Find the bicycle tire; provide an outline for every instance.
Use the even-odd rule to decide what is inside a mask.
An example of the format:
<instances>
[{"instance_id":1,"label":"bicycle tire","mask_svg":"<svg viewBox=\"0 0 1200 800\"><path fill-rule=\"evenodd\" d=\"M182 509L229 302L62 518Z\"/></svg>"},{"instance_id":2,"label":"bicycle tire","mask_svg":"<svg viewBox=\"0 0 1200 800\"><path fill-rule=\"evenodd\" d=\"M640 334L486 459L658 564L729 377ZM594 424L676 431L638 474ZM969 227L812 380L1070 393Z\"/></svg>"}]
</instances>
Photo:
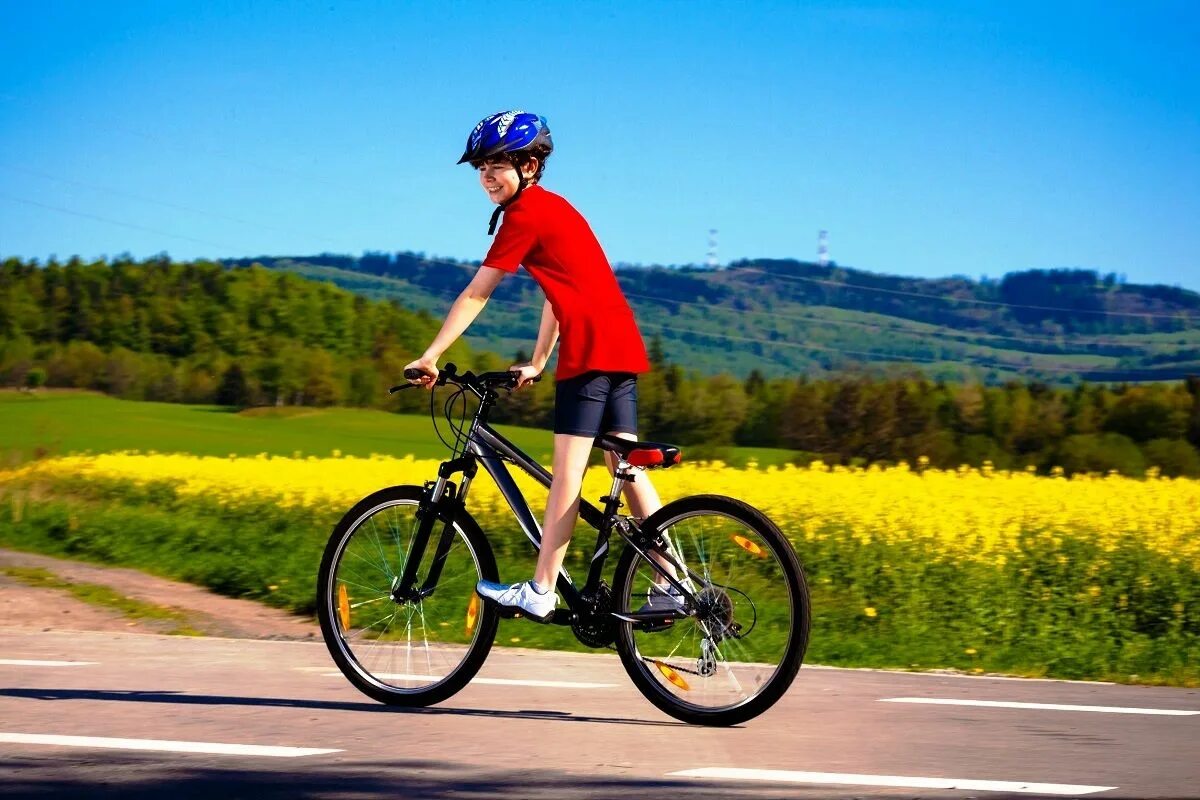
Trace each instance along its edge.
<instances>
[{"instance_id":1,"label":"bicycle tire","mask_svg":"<svg viewBox=\"0 0 1200 800\"><path fill-rule=\"evenodd\" d=\"M779 616L787 615L787 645L778 647L780 655L771 675L753 695L727 705L710 708L683 698L692 688L683 674L672 677L667 657L653 657L639 652L639 642L646 643L649 636L666 636L664 648L677 638L676 650L686 642L687 633L679 631L690 623L698 630L707 631L694 617L677 621L668 633L637 633L634 624L624 620L618 624L616 646L626 672L642 694L663 712L688 723L712 726L736 725L758 716L775 704L790 687L801 665L807 647L810 625L810 597L803 569L790 543L774 523L758 510L741 501L720 495L695 495L669 503L644 521L641 529L652 537L674 530L681 523L708 515L742 525L763 544L737 542L744 551L756 546L762 558L768 548L787 587L787 598L776 604ZM621 610L635 611L638 598L634 583L653 571L632 547L626 547L619 558L614 579L614 605ZM746 597L745 607L755 608L751 598L729 585L710 591L725 594L730 621L734 616L733 592ZM747 666L760 672L766 671L757 663L742 664L727 660L725 666ZM749 633L753 635L755 626L761 623L756 609ZM667 684L683 687L677 696ZM709 656L709 664L722 662ZM766 563L759 570L771 569ZM768 626L762 635L770 635Z\"/></svg>"},{"instance_id":2,"label":"bicycle tire","mask_svg":"<svg viewBox=\"0 0 1200 800\"><path fill-rule=\"evenodd\" d=\"M394 675L364 665L367 646L384 648L388 627L372 636L359 637L361 645L350 642L351 612L343 581L338 589L341 566L357 533L364 531L368 522L391 509L415 511L424 493L423 487L411 485L385 488L361 500L336 524L324 551L317 586L318 614L324 642L342 674L362 693L382 703L399 706L428 706L445 700L466 686L482 666L494 642L499 618L491 604L471 602L466 623L471 633L460 658L444 676L403 674L404 683L420 684L422 678L439 678L421 685L397 686ZM468 513L461 510L454 521L455 534L461 539L471 562L463 561L463 575L456 589L455 599L473 598L476 579L497 580L497 567L492 549L482 530ZM378 586L362 586L361 572L354 573L353 591L385 591L383 584L402 569L398 562L393 569L383 548L376 542L383 564L379 569ZM429 632L438 640L444 630L427 625L424 602L411 606L418 611L427 665L430 661ZM445 520L437 521L424 556L430 558ZM376 600L401 609L409 607L382 596ZM442 650L453 654L463 647L456 642ZM409 627L418 614L409 611ZM354 566L360 571L374 566Z\"/></svg>"}]
</instances>

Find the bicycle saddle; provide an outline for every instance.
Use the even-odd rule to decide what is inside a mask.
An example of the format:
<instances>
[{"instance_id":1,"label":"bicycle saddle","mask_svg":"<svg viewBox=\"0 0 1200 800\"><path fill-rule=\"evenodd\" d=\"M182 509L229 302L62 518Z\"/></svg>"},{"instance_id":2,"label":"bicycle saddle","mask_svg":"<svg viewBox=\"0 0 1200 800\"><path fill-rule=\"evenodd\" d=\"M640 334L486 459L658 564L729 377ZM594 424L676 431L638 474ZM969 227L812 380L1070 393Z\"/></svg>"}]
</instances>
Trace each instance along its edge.
<instances>
[{"instance_id":1,"label":"bicycle saddle","mask_svg":"<svg viewBox=\"0 0 1200 800\"><path fill-rule=\"evenodd\" d=\"M680 463L682 454L677 446L669 444L644 441L633 441L606 434L599 434L595 440L595 446L601 449L616 453L634 466L645 468L658 467L667 467Z\"/></svg>"}]
</instances>

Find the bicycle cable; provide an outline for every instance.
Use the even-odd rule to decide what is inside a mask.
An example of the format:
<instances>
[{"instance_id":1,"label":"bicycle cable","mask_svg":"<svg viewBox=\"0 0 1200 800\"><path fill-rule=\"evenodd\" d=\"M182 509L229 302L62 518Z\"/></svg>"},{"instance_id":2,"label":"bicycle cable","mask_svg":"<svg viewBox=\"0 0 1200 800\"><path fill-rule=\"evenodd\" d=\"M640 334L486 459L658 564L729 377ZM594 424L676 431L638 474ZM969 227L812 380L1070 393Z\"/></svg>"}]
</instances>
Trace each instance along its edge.
<instances>
[{"instance_id":1,"label":"bicycle cable","mask_svg":"<svg viewBox=\"0 0 1200 800\"><path fill-rule=\"evenodd\" d=\"M463 432L463 425L466 413L466 402L464 397L462 407L462 415L457 425L452 417L454 402L466 391L461 388L457 389L444 399L442 413L453 435L453 443L447 440L440 427L436 408L436 387L430 391L430 417L435 432L442 444L450 450L452 459L459 458L461 449L465 453L465 444L467 437Z\"/></svg>"}]
</instances>

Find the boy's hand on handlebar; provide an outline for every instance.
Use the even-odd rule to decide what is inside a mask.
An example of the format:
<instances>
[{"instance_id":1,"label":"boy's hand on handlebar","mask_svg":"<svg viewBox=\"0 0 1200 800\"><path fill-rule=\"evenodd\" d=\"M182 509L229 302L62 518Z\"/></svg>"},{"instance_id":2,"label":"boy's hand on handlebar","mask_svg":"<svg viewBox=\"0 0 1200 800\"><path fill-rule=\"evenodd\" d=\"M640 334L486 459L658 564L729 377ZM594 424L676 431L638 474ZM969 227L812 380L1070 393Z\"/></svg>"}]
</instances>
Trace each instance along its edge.
<instances>
[{"instance_id":1,"label":"boy's hand on handlebar","mask_svg":"<svg viewBox=\"0 0 1200 800\"><path fill-rule=\"evenodd\" d=\"M509 367L509 371L516 374L516 388L519 389L533 382L542 373L542 368L536 366L530 362L520 363Z\"/></svg>"},{"instance_id":2,"label":"boy's hand on handlebar","mask_svg":"<svg viewBox=\"0 0 1200 800\"><path fill-rule=\"evenodd\" d=\"M426 356L422 356L408 364L404 369L404 376L412 384L431 390L434 386L439 373L435 360ZM422 374L415 377L410 377L414 371Z\"/></svg>"}]
</instances>

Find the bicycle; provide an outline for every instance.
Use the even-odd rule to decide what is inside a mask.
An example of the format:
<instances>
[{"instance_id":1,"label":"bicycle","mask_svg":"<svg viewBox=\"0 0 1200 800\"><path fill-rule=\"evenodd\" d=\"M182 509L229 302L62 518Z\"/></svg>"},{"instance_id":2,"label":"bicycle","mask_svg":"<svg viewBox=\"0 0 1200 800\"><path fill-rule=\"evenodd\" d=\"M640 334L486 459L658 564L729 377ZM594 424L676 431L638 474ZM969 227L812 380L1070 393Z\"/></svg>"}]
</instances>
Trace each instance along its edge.
<instances>
[{"instance_id":1,"label":"bicycle","mask_svg":"<svg viewBox=\"0 0 1200 800\"><path fill-rule=\"evenodd\" d=\"M763 713L782 697L802 664L810 630L809 594L802 566L787 539L763 513L736 499L708 494L676 499L642 521L620 514L620 486L640 469L674 466L682 459L677 446L600 435L595 445L618 456L612 487L598 507L581 499L580 518L599 533L584 584L577 585L564 566L555 586L563 602L548 623L570 626L577 639L590 648L614 648L634 685L660 710L687 723L720 726L738 724ZM497 631L501 611L475 594L477 580L498 580L496 562L488 538L466 508L467 493L480 465L492 477L520 527L535 549L540 546L540 527L506 465L511 463L548 488L552 475L488 424L488 415L503 390L516 388L512 372L460 373L447 364L434 385L455 387L443 410L456 438L452 445L440 434L431 393L431 414L437 434L452 451L432 482L381 489L360 501L336 524L324 552L318 579L318 617L331 658L354 687L377 701L397 706L426 706L446 700L468 684L485 662ZM638 611L648 597L670 586L682 599L681 606ZM610 587L602 575L614 531L624 543ZM464 400L457 428L451 414L460 396ZM479 403L466 426L468 395Z\"/></svg>"}]
</instances>

